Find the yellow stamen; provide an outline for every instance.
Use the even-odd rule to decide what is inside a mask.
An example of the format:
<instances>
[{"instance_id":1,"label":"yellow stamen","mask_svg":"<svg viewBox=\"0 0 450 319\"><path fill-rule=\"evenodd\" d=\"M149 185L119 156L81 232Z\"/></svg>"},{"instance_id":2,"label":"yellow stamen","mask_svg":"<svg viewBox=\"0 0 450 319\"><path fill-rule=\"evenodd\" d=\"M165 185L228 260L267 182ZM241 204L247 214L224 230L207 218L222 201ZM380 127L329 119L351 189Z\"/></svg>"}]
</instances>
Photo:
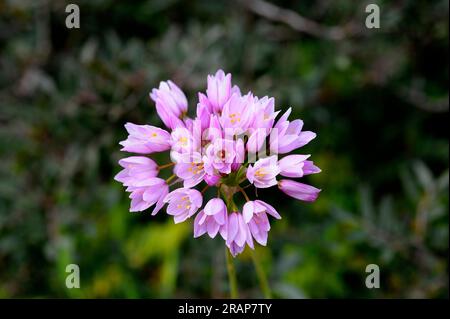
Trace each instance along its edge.
<instances>
[{"instance_id":1,"label":"yellow stamen","mask_svg":"<svg viewBox=\"0 0 450 319\"><path fill-rule=\"evenodd\" d=\"M188 139L185 137L181 137L180 136L179 141L182 145L187 145Z\"/></svg>"},{"instance_id":2,"label":"yellow stamen","mask_svg":"<svg viewBox=\"0 0 450 319\"><path fill-rule=\"evenodd\" d=\"M260 178L265 176L266 175L268 174L266 173L265 173L263 168L261 168L257 170L256 169L255 176L260 177Z\"/></svg>"}]
</instances>

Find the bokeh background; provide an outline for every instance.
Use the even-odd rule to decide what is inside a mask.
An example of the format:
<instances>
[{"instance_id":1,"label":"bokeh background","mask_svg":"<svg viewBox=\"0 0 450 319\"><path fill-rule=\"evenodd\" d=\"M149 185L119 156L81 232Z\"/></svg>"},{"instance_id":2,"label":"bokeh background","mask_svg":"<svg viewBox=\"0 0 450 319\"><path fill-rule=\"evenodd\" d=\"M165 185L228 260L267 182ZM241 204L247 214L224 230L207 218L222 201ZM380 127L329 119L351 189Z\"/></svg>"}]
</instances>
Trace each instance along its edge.
<instances>
[{"instance_id":1,"label":"bokeh background","mask_svg":"<svg viewBox=\"0 0 450 319\"><path fill-rule=\"evenodd\" d=\"M261 96L275 96L277 109L293 108L293 118L303 118L306 129L319 133L317 139L299 151L310 155L323 172L306 179L324 191L314 204L301 203L269 189L258 195L278 208L284 219L272 223L268 247L256 249L276 298L448 298L449 201L448 82L448 1L372 1L381 7L381 29L364 28L366 1L264 1L158 0L148 1L76 0L81 9L81 28L69 30L65 26L67 1L0 0L0 297L140 298L183 297L228 297L228 288L222 239L192 238L192 220L176 226L164 210L154 217L148 212L128 213L129 200L121 185L112 179L119 170L119 142L125 138L124 122L161 124L147 93L162 80L172 79L187 93L191 107L196 105L196 92L206 90L206 76L221 68L233 74L234 83ZM249 254L245 252L235 260L241 297L262 297ZM381 289L365 288L365 266L376 263L381 268ZM73 262L81 266L81 289L67 289L65 266Z\"/></svg>"}]
</instances>

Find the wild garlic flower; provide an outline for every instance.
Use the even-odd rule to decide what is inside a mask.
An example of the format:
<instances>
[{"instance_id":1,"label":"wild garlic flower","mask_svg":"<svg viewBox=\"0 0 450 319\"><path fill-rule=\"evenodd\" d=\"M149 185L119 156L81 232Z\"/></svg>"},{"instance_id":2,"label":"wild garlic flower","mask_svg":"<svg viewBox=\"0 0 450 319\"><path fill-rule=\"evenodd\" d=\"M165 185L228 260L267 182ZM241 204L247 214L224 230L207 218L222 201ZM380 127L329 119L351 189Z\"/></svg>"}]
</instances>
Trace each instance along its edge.
<instances>
[{"instance_id":1,"label":"wild garlic flower","mask_svg":"<svg viewBox=\"0 0 450 319\"><path fill-rule=\"evenodd\" d=\"M290 108L276 121L279 111L275 111L275 100L271 97L257 98L252 92L242 95L239 87L232 85L231 76L220 70L214 75L208 75L206 93L198 92L198 101L194 118L188 117L188 102L186 96L173 81L161 82L158 89L153 89L149 96L155 103L157 113L168 130L153 126L128 123L124 126L129 134L126 140L120 142L123 151L140 154L121 159L118 164L123 168L114 178L123 184L130 195L132 212L143 211L153 206L152 216L168 204L166 212L174 218L175 223L183 222L194 216L194 238L207 234L213 239L219 233L234 257L248 246L254 250L254 240L261 245L266 245L270 228L270 217L281 219L280 215L273 206L258 199L251 200L244 189L250 186L257 188L269 188L277 185L280 190L291 197L305 201L315 201L321 189L289 179L280 179L280 177L297 178L322 171L305 155L300 154L281 156L305 145L317 136L314 132L303 131L303 121L297 119L289 122ZM170 163L159 165L145 154L170 151ZM217 189L217 196L208 200L202 210L206 190L213 187ZM159 177L160 170L171 169L173 174L167 180ZM245 203L240 209L235 202L235 196L243 195ZM194 189L200 186L203 190Z\"/></svg>"}]
</instances>

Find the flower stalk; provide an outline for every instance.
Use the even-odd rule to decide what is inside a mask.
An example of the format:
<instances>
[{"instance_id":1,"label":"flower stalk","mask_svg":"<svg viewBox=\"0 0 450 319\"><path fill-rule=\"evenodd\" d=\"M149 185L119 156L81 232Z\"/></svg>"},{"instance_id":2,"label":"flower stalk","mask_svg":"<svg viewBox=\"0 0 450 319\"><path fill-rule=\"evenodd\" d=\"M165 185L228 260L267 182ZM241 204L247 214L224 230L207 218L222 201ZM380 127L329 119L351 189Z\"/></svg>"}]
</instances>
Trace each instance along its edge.
<instances>
[{"instance_id":1,"label":"flower stalk","mask_svg":"<svg viewBox=\"0 0 450 319\"><path fill-rule=\"evenodd\" d=\"M175 165L175 163L171 163L173 162L169 163L158 166L159 171L160 170L171 167Z\"/></svg>"},{"instance_id":2,"label":"flower stalk","mask_svg":"<svg viewBox=\"0 0 450 319\"><path fill-rule=\"evenodd\" d=\"M239 298L239 294L238 290L236 272L233 259L229 251L225 245L226 264L227 264L228 279L230 292L230 297L231 299L235 299Z\"/></svg>"},{"instance_id":3,"label":"flower stalk","mask_svg":"<svg viewBox=\"0 0 450 319\"><path fill-rule=\"evenodd\" d=\"M272 294L268 281L267 277L262 266L260 262L256 251L252 250L250 251L251 255L252 261L254 265L261 290L262 291L265 298L268 299L272 298Z\"/></svg>"}]
</instances>

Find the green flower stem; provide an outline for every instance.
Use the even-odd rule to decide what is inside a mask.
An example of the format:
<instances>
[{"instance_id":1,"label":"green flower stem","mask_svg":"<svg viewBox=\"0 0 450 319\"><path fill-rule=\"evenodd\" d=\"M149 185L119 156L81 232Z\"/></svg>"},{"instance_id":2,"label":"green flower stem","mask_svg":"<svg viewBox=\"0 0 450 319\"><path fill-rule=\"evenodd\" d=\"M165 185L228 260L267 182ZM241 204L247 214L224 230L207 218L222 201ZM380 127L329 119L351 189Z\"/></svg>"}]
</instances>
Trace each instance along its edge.
<instances>
[{"instance_id":1,"label":"green flower stem","mask_svg":"<svg viewBox=\"0 0 450 319\"><path fill-rule=\"evenodd\" d=\"M237 211L238 209L235 203L233 198L235 193L239 190L236 186L229 186L222 184L220 188L220 192L226 204L228 212Z\"/></svg>"},{"instance_id":2,"label":"green flower stem","mask_svg":"<svg viewBox=\"0 0 450 319\"><path fill-rule=\"evenodd\" d=\"M226 263L227 263L228 276L230 292L230 298L235 299L239 298L238 288L237 283L236 271L234 265L233 259L229 251L228 250L227 246L225 246Z\"/></svg>"},{"instance_id":3,"label":"green flower stem","mask_svg":"<svg viewBox=\"0 0 450 319\"><path fill-rule=\"evenodd\" d=\"M239 183L235 186L230 186L222 184L219 187L218 191L218 195L221 194L225 201L228 211L238 211L237 207L234 201L233 196L236 192L240 191L248 202L249 199L243 188L239 187ZM264 296L267 299L271 298L272 296L268 281L261 264L260 263L257 254L251 249L251 256L256 272L259 283ZM229 283L230 291L230 295L232 299L238 298L238 291L235 267L234 266L233 259L226 246L225 245L225 250L228 274Z\"/></svg>"},{"instance_id":4,"label":"green flower stem","mask_svg":"<svg viewBox=\"0 0 450 319\"><path fill-rule=\"evenodd\" d=\"M242 194L247 202L250 201L250 200L243 188L239 187L239 190Z\"/></svg>"},{"instance_id":5,"label":"green flower stem","mask_svg":"<svg viewBox=\"0 0 450 319\"><path fill-rule=\"evenodd\" d=\"M258 259L257 253L253 250L250 250L251 254L251 256L256 272L257 276L260 286L261 289L265 298L268 299L272 298L272 295L270 287L266 276L261 264Z\"/></svg>"}]
</instances>

